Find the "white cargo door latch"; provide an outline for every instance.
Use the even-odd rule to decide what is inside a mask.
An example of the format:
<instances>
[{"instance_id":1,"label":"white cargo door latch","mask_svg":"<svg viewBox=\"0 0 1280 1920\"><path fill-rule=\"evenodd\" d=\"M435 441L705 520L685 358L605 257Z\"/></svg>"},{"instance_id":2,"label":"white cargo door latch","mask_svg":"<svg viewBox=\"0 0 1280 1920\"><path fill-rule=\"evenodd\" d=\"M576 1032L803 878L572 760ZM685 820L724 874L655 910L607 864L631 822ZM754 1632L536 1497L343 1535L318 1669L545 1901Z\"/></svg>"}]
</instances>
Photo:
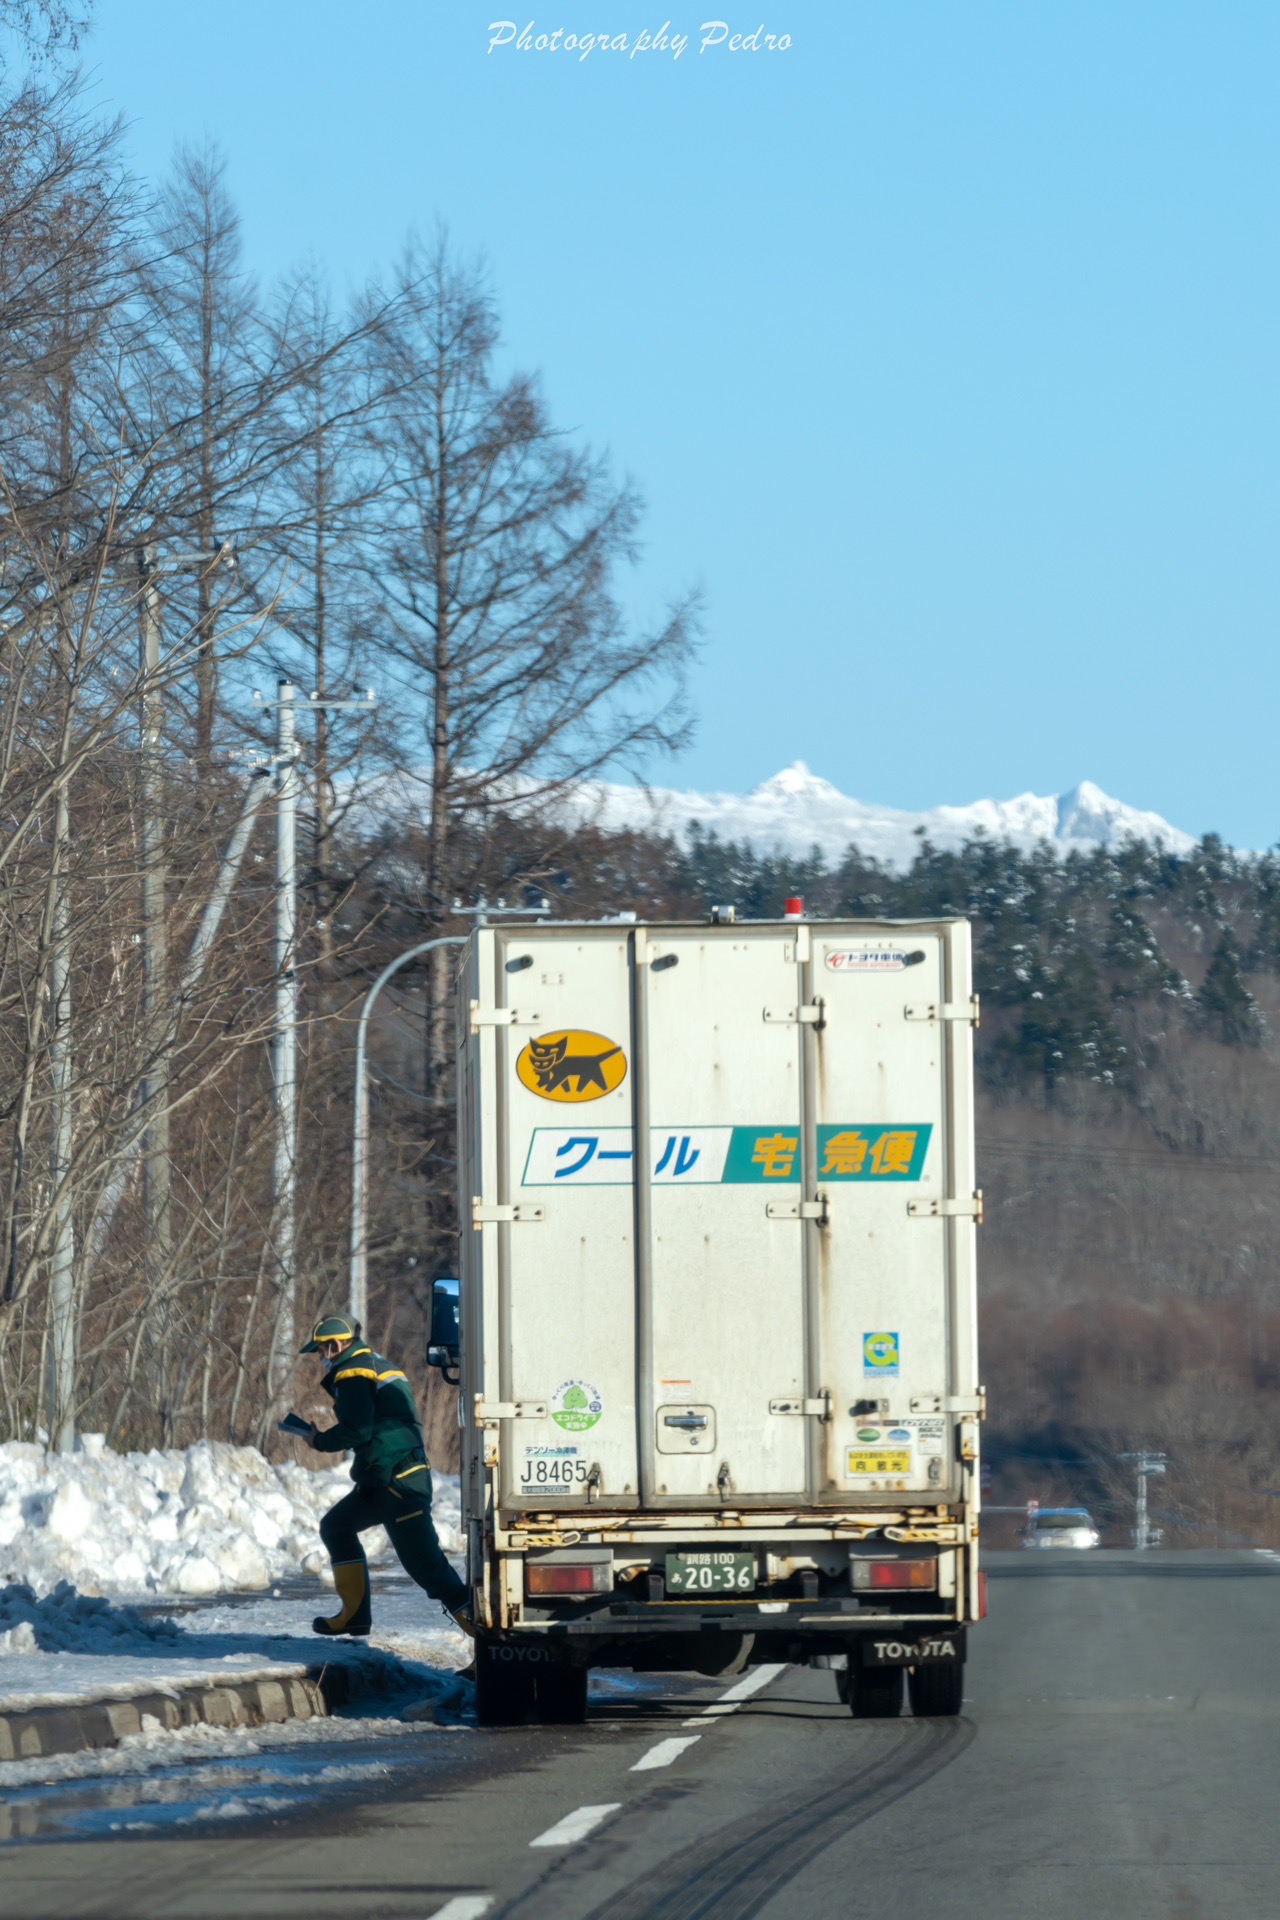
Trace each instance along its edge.
<instances>
[{"instance_id":1,"label":"white cargo door latch","mask_svg":"<svg viewBox=\"0 0 1280 1920\"><path fill-rule=\"evenodd\" d=\"M986 1400L985 1389L980 1389L978 1394L973 1396L932 1394L913 1395L910 1400L910 1409L913 1414L957 1414L975 1416L980 1420L986 1417Z\"/></svg>"},{"instance_id":2,"label":"white cargo door latch","mask_svg":"<svg viewBox=\"0 0 1280 1920\"><path fill-rule=\"evenodd\" d=\"M485 1224L528 1223L544 1221L546 1215L545 1207L531 1204L513 1205L485 1203L476 1195L472 1202L472 1227L478 1231Z\"/></svg>"},{"instance_id":3,"label":"white cargo door latch","mask_svg":"<svg viewBox=\"0 0 1280 1920\"><path fill-rule=\"evenodd\" d=\"M474 1033L485 1027L526 1026L542 1025L541 1016L534 1012L523 1012L514 1008L482 1008L478 1001L471 1000L469 1011L470 1030Z\"/></svg>"},{"instance_id":4,"label":"white cargo door latch","mask_svg":"<svg viewBox=\"0 0 1280 1920\"><path fill-rule=\"evenodd\" d=\"M789 1415L813 1417L827 1421L831 1414L831 1394L826 1390L817 1398L776 1398L769 1401L769 1411L771 1415Z\"/></svg>"},{"instance_id":5,"label":"white cargo door latch","mask_svg":"<svg viewBox=\"0 0 1280 1920\"><path fill-rule=\"evenodd\" d=\"M547 1402L537 1401L515 1402L487 1402L477 1395L475 1402L475 1423L480 1428L496 1425L499 1421L509 1419L544 1419L548 1416L549 1406Z\"/></svg>"},{"instance_id":6,"label":"white cargo door latch","mask_svg":"<svg viewBox=\"0 0 1280 1920\"><path fill-rule=\"evenodd\" d=\"M827 1199L825 1195L813 1201L773 1201L766 1203L766 1215L769 1219L783 1221L815 1220L823 1225L828 1224L829 1216Z\"/></svg>"},{"instance_id":7,"label":"white cargo door latch","mask_svg":"<svg viewBox=\"0 0 1280 1920\"><path fill-rule=\"evenodd\" d=\"M761 1011L764 1022L772 1024L811 1024L820 1029L826 1025L826 1002L820 998L813 1002L791 1007L766 1007Z\"/></svg>"},{"instance_id":8,"label":"white cargo door latch","mask_svg":"<svg viewBox=\"0 0 1280 1920\"><path fill-rule=\"evenodd\" d=\"M908 1215L912 1218L973 1218L978 1225L983 1221L983 1196L981 1190L976 1190L970 1197L919 1199L907 1202Z\"/></svg>"},{"instance_id":9,"label":"white cargo door latch","mask_svg":"<svg viewBox=\"0 0 1280 1920\"><path fill-rule=\"evenodd\" d=\"M958 1021L969 1022L976 1028L980 1023L980 1007L979 996L973 995L968 1001L949 1003L919 1003L909 1004L904 1007L904 1016L907 1021L921 1022L940 1021Z\"/></svg>"}]
</instances>

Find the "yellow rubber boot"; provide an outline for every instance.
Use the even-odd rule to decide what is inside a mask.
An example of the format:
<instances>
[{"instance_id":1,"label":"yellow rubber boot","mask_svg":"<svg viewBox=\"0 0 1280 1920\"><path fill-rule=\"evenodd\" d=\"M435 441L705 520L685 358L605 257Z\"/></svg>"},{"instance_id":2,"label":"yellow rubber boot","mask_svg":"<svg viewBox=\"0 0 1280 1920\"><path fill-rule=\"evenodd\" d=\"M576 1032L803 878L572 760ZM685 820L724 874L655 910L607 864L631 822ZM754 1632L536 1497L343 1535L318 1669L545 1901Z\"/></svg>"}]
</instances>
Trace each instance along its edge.
<instances>
[{"instance_id":1,"label":"yellow rubber boot","mask_svg":"<svg viewBox=\"0 0 1280 1920\"><path fill-rule=\"evenodd\" d=\"M333 1572L336 1591L342 1604L339 1614L330 1617L318 1616L312 1622L314 1632L325 1635L347 1634L354 1635L367 1635L372 1628L367 1565L361 1560L333 1565Z\"/></svg>"}]
</instances>

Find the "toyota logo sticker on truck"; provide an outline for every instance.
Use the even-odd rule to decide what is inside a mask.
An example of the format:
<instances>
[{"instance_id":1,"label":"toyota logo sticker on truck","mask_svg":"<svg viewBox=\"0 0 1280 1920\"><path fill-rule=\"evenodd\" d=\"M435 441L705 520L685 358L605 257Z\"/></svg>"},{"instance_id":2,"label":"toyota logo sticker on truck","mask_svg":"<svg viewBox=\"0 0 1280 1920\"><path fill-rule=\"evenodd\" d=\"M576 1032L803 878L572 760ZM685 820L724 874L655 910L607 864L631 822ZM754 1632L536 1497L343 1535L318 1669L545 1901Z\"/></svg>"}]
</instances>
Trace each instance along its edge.
<instances>
[{"instance_id":1,"label":"toyota logo sticker on truck","mask_svg":"<svg viewBox=\"0 0 1280 1920\"><path fill-rule=\"evenodd\" d=\"M585 1030L565 1029L530 1039L517 1058L516 1069L519 1080L529 1091L547 1100L568 1103L590 1102L616 1090L626 1077L627 1063L622 1046L599 1034Z\"/></svg>"}]
</instances>

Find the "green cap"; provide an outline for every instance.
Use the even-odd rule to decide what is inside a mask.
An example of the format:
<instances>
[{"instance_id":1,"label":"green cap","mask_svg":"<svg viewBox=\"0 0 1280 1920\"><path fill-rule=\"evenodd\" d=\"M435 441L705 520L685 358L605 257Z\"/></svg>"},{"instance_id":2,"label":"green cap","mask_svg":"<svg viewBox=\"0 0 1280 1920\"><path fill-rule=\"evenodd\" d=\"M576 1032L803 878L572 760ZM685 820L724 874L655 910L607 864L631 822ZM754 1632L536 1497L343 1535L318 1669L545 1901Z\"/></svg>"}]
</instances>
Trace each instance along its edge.
<instances>
[{"instance_id":1,"label":"green cap","mask_svg":"<svg viewBox=\"0 0 1280 1920\"><path fill-rule=\"evenodd\" d=\"M329 1315L318 1320L313 1328L310 1340L300 1349L301 1354L317 1352L322 1344L337 1340L350 1340L357 1336L357 1325L341 1315Z\"/></svg>"}]
</instances>

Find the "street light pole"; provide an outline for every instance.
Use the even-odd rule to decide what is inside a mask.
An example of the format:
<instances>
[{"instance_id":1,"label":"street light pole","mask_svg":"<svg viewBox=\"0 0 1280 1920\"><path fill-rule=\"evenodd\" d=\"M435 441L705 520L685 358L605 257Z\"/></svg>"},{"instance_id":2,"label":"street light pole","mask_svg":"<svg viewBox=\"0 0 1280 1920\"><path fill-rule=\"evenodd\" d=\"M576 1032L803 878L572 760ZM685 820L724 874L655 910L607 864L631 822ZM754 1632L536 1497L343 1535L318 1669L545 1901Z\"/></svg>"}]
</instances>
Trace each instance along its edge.
<instances>
[{"instance_id":1,"label":"street light pole","mask_svg":"<svg viewBox=\"0 0 1280 1920\"><path fill-rule=\"evenodd\" d=\"M430 951L449 946L465 945L469 936L441 936L418 944L391 961L382 971L366 995L357 1027L352 1162L352 1188L349 1287L349 1315L363 1325L367 1312L367 1249L366 1242L368 1127L367 1035L370 1016L382 988L401 968Z\"/></svg>"}]
</instances>

